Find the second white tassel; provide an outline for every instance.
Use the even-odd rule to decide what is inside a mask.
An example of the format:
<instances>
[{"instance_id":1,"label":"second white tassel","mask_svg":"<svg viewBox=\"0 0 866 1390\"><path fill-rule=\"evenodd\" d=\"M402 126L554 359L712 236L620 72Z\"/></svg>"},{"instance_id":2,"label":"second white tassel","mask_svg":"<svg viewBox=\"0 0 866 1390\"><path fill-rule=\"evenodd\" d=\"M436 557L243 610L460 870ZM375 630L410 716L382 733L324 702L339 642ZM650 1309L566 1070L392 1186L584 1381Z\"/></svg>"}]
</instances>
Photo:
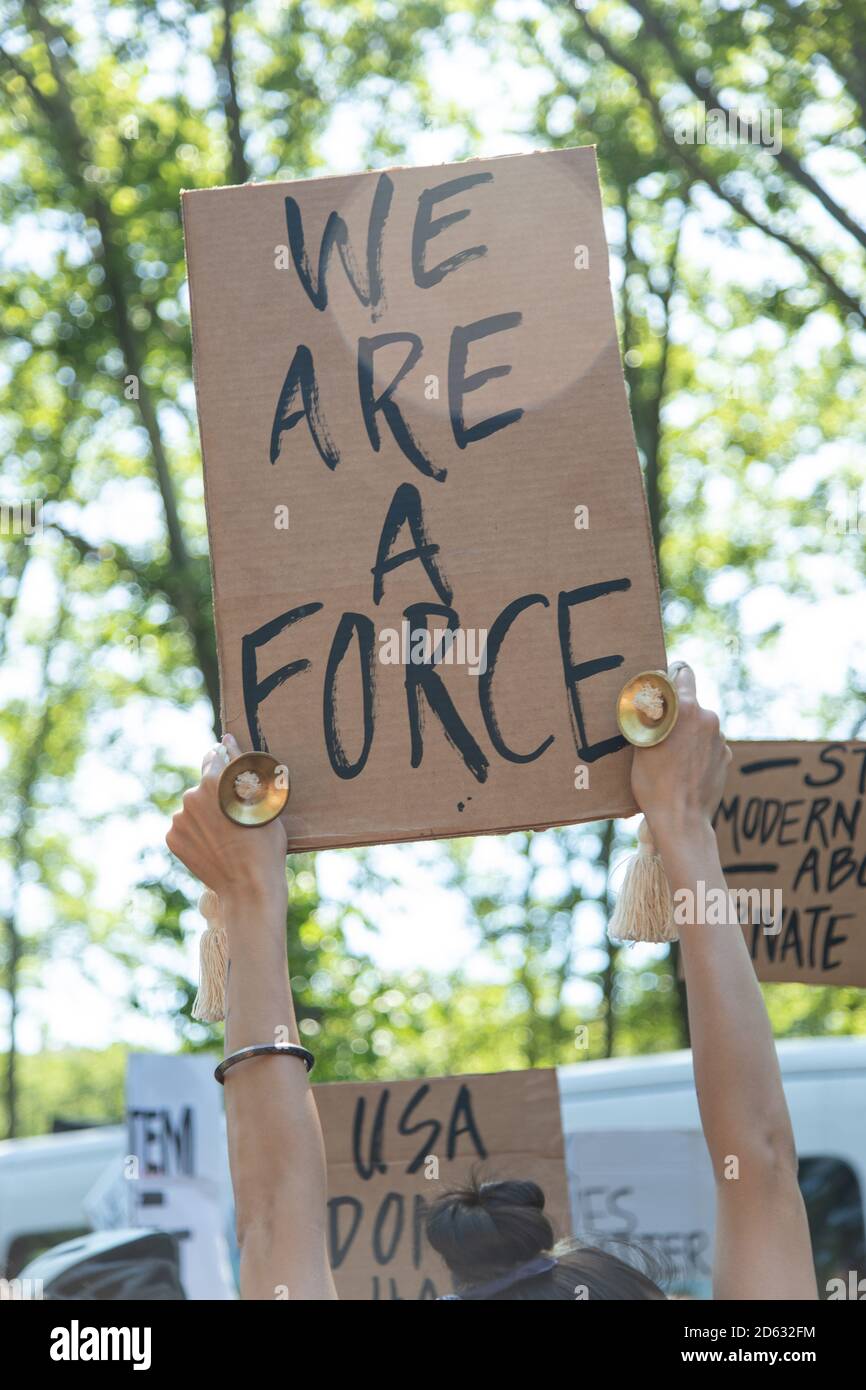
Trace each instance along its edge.
<instances>
[{"instance_id":1,"label":"second white tassel","mask_svg":"<svg viewBox=\"0 0 866 1390\"><path fill-rule=\"evenodd\" d=\"M679 940L673 914L673 902L670 888L661 858L652 839L648 824L644 818L638 830L638 851L629 862L608 927L608 937L615 942L632 942L639 941L662 943Z\"/></svg>"}]
</instances>

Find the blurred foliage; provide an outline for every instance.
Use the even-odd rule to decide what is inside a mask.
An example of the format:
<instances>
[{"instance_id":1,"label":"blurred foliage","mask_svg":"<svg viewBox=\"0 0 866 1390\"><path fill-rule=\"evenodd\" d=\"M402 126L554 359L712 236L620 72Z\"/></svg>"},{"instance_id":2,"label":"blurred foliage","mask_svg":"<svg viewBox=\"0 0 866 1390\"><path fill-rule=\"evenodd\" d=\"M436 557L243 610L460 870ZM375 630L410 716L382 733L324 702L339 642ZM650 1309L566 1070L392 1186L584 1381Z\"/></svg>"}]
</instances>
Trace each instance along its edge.
<instances>
[{"instance_id":1,"label":"blurred foliage","mask_svg":"<svg viewBox=\"0 0 866 1390\"><path fill-rule=\"evenodd\" d=\"M217 711L217 681L179 204L181 188L326 173L326 140L350 124L365 166L405 161L430 129L451 133L457 158L478 152L489 121L468 88L459 106L435 86L436 63L454 57L500 85L499 131L511 124L516 147L598 144L626 374L658 551L669 642L701 641L731 717L761 733L772 692L755 687L751 663L780 639L781 621L746 622L743 608L755 592L818 601L822 593L862 585L866 535L828 533L828 521L865 481L861 404L866 388L864 233L850 210L862 205L865 91L860 0L600 0L596 3L391 0L292 0L288 3L0 0L0 440L4 499L44 498L44 534L29 543L5 539L0 564L1 737L5 751L0 768L0 978L13 1028L49 971L60 963L99 985L105 958L122 968L131 1010L173 1021L180 1046L215 1047L216 1031L191 1023L188 939L198 931L194 887L168 861L151 832L196 772L171 758L167 730L177 709ZM347 943L366 903L390 888L374 852L356 855L354 904L322 902L313 860L293 864L288 940L303 1031L315 1043L322 1079L516 1067L675 1047L684 1041L682 998L666 953L610 951L602 933L617 865L631 842L620 824L505 837L495 867L475 840L430 848L437 879L461 895L483 969L435 976L389 972ZM57 1114L119 1115L121 1046L100 1055L57 1050L53 1035L39 1057L8 1052L0 1106L6 1131L35 1132ZM765 990L778 1035L866 1032L866 1010L857 991L774 986ZM677 143L674 120L700 104L783 112L782 148ZM106 832L123 820L141 828L143 848L128 902L106 902L97 890ZM816 732L847 738L863 728L866 656L852 646L849 684L809 712ZM110 797L93 797L92 781L112 771ZM509 100L519 73L535 105Z\"/></svg>"},{"instance_id":2,"label":"blurred foliage","mask_svg":"<svg viewBox=\"0 0 866 1390\"><path fill-rule=\"evenodd\" d=\"M84 1049L46 1050L34 1055L23 1055L20 1064L20 1130L22 1134L50 1134L55 1121L90 1123L122 1123L125 1111L125 1080L127 1049L120 1043L99 1051Z\"/></svg>"}]
</instances>

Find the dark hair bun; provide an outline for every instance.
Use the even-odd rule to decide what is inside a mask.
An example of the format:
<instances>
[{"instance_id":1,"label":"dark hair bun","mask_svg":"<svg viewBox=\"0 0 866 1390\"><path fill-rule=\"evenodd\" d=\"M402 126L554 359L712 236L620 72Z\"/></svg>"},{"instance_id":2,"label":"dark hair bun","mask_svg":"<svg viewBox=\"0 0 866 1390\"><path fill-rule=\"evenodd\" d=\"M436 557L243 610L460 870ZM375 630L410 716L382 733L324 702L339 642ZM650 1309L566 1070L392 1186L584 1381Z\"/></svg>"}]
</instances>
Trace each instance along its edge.
<instances>
[{"instance_id":1,"label":"dark hair bun","mask_svg":"<svg viewBox=\"0 0 866 1390\"><path fill-rule=\"evenodd\" d=\"M459 1283L465 1284L483 1281L529 1260L552 1247L554 1240L553 1226L544 1214L545 1195L536 1183L526 1180L479 1182L472 1180L467 1186L446 1194L431 1205L427 1220L427 1235L431 1245L442 1257Z\"/></svg>"}]
</instances>

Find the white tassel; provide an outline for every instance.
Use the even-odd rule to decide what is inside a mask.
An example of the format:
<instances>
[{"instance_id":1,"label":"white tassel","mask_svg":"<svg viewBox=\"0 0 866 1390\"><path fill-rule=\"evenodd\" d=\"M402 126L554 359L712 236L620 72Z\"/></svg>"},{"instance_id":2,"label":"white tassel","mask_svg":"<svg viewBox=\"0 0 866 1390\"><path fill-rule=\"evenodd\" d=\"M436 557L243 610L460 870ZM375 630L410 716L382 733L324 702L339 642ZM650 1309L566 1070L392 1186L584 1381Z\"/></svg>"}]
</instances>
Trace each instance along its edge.
<instances>
[{"instance_id":1,"label":"white tassel","mask_svg":"<svg viewBox=\"0 0 866 1390\"><path fill-rule=\"evenodd\" d=\"M224 1019L228 955L228 945L218 897L211 889L205 889L199 900L199 910L207 921L207 926L200 940L200 980L198 992L192 1010L192 1018L202 1022L218 1022Z\"/></svg>"},{"instance_id":2,"label":"white tassel","mask_svg":"<svg viewBox=\"0 0 866 1390\"><path fill-rule=\"evenodd\" d=\"M608 928L608 936L612 941L629 942L640 941L657 943L678 941L678 933L673 917L673 903L670 888L660 856L657 852L646 820L642 820L638 833L639 846L637 854L630 859Z\"/></svg>"}]
</instances>

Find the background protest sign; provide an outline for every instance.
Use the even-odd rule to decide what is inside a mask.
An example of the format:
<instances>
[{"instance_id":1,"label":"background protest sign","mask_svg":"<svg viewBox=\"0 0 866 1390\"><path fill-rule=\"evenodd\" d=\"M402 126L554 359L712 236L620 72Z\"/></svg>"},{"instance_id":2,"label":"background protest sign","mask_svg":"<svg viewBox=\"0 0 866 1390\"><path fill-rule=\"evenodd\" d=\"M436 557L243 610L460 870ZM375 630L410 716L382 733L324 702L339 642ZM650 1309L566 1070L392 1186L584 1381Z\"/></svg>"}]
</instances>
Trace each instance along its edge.
<instances>
[{"instance_id":1,"label":"background protest sign","mask_svg":"<svg viewBox=\"0 0 866 1390\"><path fill-rule=\"evenodd\" d=\"M213 1061L208 1055L130 1054L127 1071L127 1155L124 1161L124 1182L129 1194L130 1225L170 1231L180 1235L181 1278L188 1299L233 1299L236 1295L227 1242L227 1203L229 1194L222 1099L213 1083Z\"/></svg>"},{"instance_id":2,"label":"background protest sign","mask_svg":"<svg viewBox=\"0 0 866 1390\"><path fill-rule=\"evenodd\" d=\"M323 1127L329 1172L329 1253L340 1298L358 1300L425 1300L451 1291L450 1279L440 1259L425 1242L424 1225L426 1206L449 1188L466 1180L475 1168L486 1178L526 1178L541 1185L557 1240L570 1232L557 1076L552 1068L509 1073L432 1078L386 1083L331 1083L314 1087Z\"/></svg>"},{"instance_id":3,"label":"background protest sign","mask_svg":"<svg viewBox=\"0 0 866 1390\"><path fill-rule=\"evenodd\" d=\"M609 1250L621 1258L630 1258L628 1247L651 1258L666 1292L700 1298L711 1297L712 1255L715 1218L715 1183L703 1135L697 1130L589 1130L570 1134L566 1146L566 1163L571 1196L572 1228L577 1239Z\"/></svg>"},{"instance_id":4,"label":"background protest sign","mask_svg":"<svg viewBox=\"0 0 866 1390\"><path fill-rule=\"evenodd\" d=\"M614 723L615 698L629 674L665 665L654 561L618 348L594 149L589 147L441 166L184 193L183 205L224 720L244 748L266 747L292 770L286 825L294 849L545 826L633 812L627 751Z\"/></svg>"},{"instance_id":5,"label":"background protest sign","mask_svg":"<svg viewBox=\"0 0 866 1390\"><path fill-rule=\"evenodd\" d=\"M731 743L733 759L715 825L723 869L730 889L764 889L771 929L757 922L744 928L758 976L763 980L866 986L866 742L745 741ZM774 904L779 908L778 922L772 921Z\"/></svg>"}]
</instances>

